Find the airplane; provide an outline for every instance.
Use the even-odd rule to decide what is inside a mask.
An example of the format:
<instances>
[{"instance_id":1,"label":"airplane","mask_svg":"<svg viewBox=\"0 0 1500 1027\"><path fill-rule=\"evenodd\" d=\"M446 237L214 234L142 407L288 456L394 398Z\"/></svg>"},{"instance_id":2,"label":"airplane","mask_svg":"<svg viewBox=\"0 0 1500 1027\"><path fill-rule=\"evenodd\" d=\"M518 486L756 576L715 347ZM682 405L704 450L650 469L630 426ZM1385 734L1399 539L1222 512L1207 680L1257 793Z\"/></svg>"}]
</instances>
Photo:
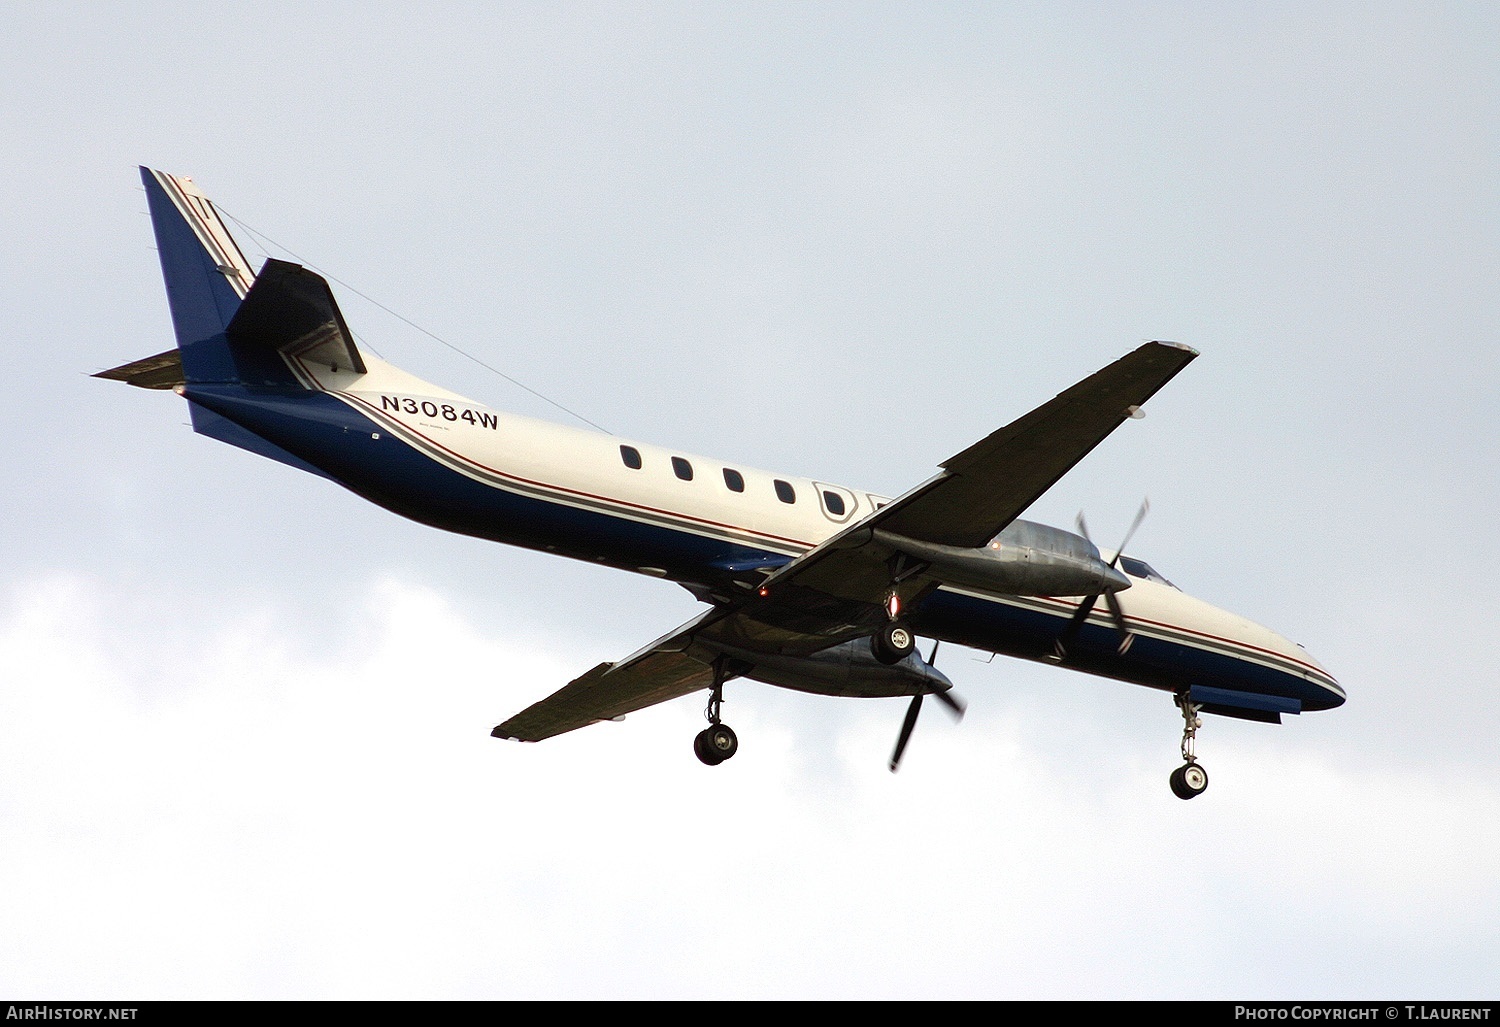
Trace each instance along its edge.
<instances>
[{"instance_id":1,"label":"airplane","mask_svg":"<svg viewBox=\"0 0 1500 1027\"><path fill-rule=\"evenodd\" d=\"M1260 625L1187 594L1125 549L1146 511L1144 504L1117 551L1100 551L1080 514L1075 532L1019 519L1030 506L1199 354L1170 341L1144 344L945 461L936 474L895 498L497 411L403 372L357 347L325 278L301 265L269 257L255 272L215 207L191 179L141 167L177 343L173 349L95 375L184 397L196 432L321 476L397 514L440 529L601 564L678 583L707 606L697 616L618 662L604 662L493 728L494 737L535 742L705 690L707 726L692 741L699 762L713 767L736 755L739 739L722 718L724 685L741 677L818 695L910 699L888 768L897 770L926 695L960 717L966 708L934 661L941 642L1054 665L1166 692L1183 718L1182 765L1168 777L1172 792L1185 800L1203 794L1209 779L1194 750L1202 713L1279 724L1283 715L1336 708L1347 698L1339 683L1299 645ZM925 659L917 649L918 636L935 640Z\"/></svg>"}]
</instances>

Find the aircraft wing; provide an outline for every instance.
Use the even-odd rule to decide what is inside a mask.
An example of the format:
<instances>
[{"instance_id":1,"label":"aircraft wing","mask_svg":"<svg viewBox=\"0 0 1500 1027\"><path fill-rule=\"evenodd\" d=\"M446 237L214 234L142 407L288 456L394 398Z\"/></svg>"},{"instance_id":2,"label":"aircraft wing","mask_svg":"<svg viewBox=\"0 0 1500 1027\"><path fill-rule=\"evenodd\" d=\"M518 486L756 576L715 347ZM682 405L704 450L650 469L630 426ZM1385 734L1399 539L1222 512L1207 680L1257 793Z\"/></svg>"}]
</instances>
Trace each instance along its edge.
<instances>
[{"instance_id":1,"label":"aircraft wing","mask_svg":"<svg viewBox=\"0 0 1500 1027\"><path fill-rule=\"evenodd\" d=\"M524 741L538 741L604 720L611 720L653 705L714 686L714 662L725 653L811 653L865 630L860 626L831 621L818 625L821 630L805 631L760 621L768 605L757 601L749 607L729 605L714 607L621 661L603 663L494 728L491 736ZM732 676L745 668L735 667Z\"/></svg>"},{"instance_id":2,"label":"aircraft wing","mask_svg":"<svg viewBox=\"0 0 1500 1027\"><path fill-rule=\"evenodd\" d=\"M621 661L601 663L587 673L491 730L493 737L534 742L600 721L618 717L713 685L712 664L686 654L700 628L733 614L725 608L714 608L704 613Z\"/></svg>"},{"instance_id":3,"label":"aircraft wing","mask_svg":"<svg viewBox=\"0 0 1500 1027\"><path fill-rule=\"evenodd\" d=\"M1154 342L1136 350L941 464L944 471L780 568L749 595L706 612L619 663L604 663L493 729L492 736L534 742L713 686L715 659L725 653L806 655L874 630L886 616L882 607L893 580L891 535L955 547L979 547L988 542L1193 359L1197 352L1178 344ZM942 582L918 569L899 583L900 600L908 607Z\"/></svg>"},{"instance_id":4,"label":"aircraft wing","mask_svg":"<svg viewBox=\"0 0 1500 1027\"><path fill-rule=\"evenodd\" d=\"M491 736L525 741L538 741L604 720L610 720L640 709L709 687L713 684L713 668L679 652L654 652L627 666L604 662L556 692L494 728Z\"/></svg>"},{"instance_id":5,"label":"aircraft wing","mask_svg":"<svg viewBox=\"0 0 1500 1027\"><path fill-rule=\"evenodd\" d=\"M790 590L806 605L819 606L818 596L858 603L881 604L892 583L890 559L896 551L876 537L873 529L923 542L963 548L984 546L1199 354L1177 343L1151 342L1130 353L942 463L942 472L779 569L761 586L771 597ZM916 574L898 589L906 606L940 582Z\"/></svg>"},{"instance_id":6,"label":"aircraft wing","mask_svg":"<svg viewBox=\"0 0 1500 1027\"><path fill-rule=\"evenodd\" d=\"M943 462L943 473L875 514L884 530L919 540L959 547L983 546L1010 523L1199 354L1195 350L1175 343L1150 342L1061 393L1057 397Z\"/></svg>"}]
</instances>

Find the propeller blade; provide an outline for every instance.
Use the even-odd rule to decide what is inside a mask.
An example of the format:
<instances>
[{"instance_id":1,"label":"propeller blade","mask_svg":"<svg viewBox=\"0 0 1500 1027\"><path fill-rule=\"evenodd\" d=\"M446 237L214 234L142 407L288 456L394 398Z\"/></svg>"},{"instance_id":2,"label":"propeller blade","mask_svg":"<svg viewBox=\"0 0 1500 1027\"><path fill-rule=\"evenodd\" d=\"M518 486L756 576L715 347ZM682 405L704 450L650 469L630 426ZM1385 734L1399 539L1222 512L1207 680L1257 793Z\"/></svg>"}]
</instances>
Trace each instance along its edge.
<instances>
[{"instance_id":1,"label":"propeller blade","mask_svg":"<svg viewBox=\"0 0 1500 1027\"><path fill-rule=\"evenodd\" d=\"M1100 594L1096 593L1085 597L1061 634L1054 644L1054 650L1057 657L1060 661L1066 659L1067 651L1098 600Z\"/></svg>"},{"instance_id":2,"label":"propeller blade","mask_svg":"<svg viewBox=\"0 0 1500 1027\"><path fill-rule=\"evenodd\" d=\"M1112 568L1116 566L1125 548L1149 511L1149 498L1145 498L1125 537L1117 549L1115 557L1110 564Z\"/></svg>"},{"instance_id":3,"label":"propeller blade","mask_svg":"<svg viewBox=\"0 0 1500 1027\"><path fill-rule=\"evenodd\" d=\"M1117 649L1119 654L1124 655L1129 649L1134 639L1134 635L1130 630L1124 615L1122 606L1115 593L1108 593L1105 597L1116 627L1121 639Z\"/></svg>"},{"instance_id":4,"label":"propeller blade","mask_svg":"<svg viewBox=\"0 0 1500 1027\"><path fill-rule=\"evenodd\" d=\"M1066 660L1068 650L1096 604L1099 597L1098 592L1085 598L1053 646L1058 661ZM1117 651L1122 655L1128 651L1134 639L1124 615L1122 605L1114 592L1107 592L1104 596L1121 640ZM1149 498L1145 498L1109 565L1111 569L1116 568L1130 540L1150 510ZM1076 517L1076 524L1080 534L1091 543L1083 511Z\"/></svg>"},{"instance_id":5,"label":"propeller blade","mask_svg":"<svg viewBox=\"0 0 1500 1027\"><path fill-rule=\"evenodd\" d=\"M889 764L892 774L897 770L905 748L910 738L922 705L923 695L919 693L914 696L906 714L897 743Z\"/></svg>"},{"instance_id":6,"label":"propeller blade","mask_svg":"<svg viewBox=\"0 0 1500 1027\"><path fill-rule=\"evenodd\" d=\"M957 720L961 720L966 711L966 703L956 696L952 694L951 689L932 693L935 697L951 710Z\"/></svg>"}]
</instances>

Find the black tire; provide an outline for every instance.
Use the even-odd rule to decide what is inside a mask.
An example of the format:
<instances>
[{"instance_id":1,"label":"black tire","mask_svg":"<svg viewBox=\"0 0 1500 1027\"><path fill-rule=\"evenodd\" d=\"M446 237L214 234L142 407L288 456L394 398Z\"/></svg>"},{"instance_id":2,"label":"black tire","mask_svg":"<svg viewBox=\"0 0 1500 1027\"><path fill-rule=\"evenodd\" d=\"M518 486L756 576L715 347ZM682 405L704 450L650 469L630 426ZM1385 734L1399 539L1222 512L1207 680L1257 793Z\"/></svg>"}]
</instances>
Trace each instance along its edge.
<instances>
[{"instance_id":1,"label":"black tire","mask_svg":"<svg viewBox=\"0 0 1500 1027\"><path fill-rule=\"evenodd\" d=\"M695 736L693 744L694 753L701 762L708 766L716 766L723 760L710 748L708 736L711 729L706 729Z\"/></svg>"},{"instance_id":2,"label":"black tire","mask_svg":"<svg viewBox=\"0 0 1500 1027\"><path fill-rule=\"evenodd\" d=\"M1186 800L1191 799L1203 793L1208 785L1208 776L1202 766L1196 763L1190 763L1178 768L1169 778L1172 791L1178 798Z\"/></svg>"},{"instance_id":3,"label":"black tire","mask_svg":"<svg viewBox=\"0 0 1500 1027\"><path fill-rule=\"evenodd\" d=\"M899 621L884 624L871 638L871 651L877 660L888 665L893 665L905 659L914 651L916 640L911 630Z\"/></svg>"}]
</instances>

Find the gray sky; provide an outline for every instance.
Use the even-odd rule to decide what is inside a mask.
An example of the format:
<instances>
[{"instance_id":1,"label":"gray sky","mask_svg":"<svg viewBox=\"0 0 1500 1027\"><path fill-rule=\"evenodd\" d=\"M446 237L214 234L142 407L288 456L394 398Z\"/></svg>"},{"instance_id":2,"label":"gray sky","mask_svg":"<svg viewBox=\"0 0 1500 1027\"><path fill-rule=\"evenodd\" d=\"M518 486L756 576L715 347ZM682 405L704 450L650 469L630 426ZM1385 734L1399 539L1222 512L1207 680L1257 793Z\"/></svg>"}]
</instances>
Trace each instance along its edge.
<instances>
[{"instance_id":1,"label":"gray sky","mask_svg":"<svg viewBox=\"0 0 1500 1027\"><path fill-rule=\"evenodd\" d=\"M0 994L43 998L934 997L1493 998L1500 918L1499 629L1490 551L1497 485L1500 88L1493 61L1500 16L1493 4L834 4L346 5L21 5L1 16L0 158L12 187L0 229L0 330L10 345L0 597ZM492 406L564 417L357 296L355 289L618 434L891 494L926 478L938 462L1148 338L1176 339L1204 355L1029 513L1066 527L1081 508L1106 546L1148 494L1154 509L1131 547L1185 589L1302 641L1348 688L1347 706L1273 727L1210 718L1198 741L1213 787L1191 804L1170 795L1181 721L1161 694L955 649L938 661L971 705L961 726L929 710L896 777L884 770L905 703L826 699L737 681L725 693L741 753L713 771L690 754L702 703L692 697L532 747L491 740L488 728L601 660L620 658L693 614L693 600L674 586L435 532L374 509L327 482L191 434L181 401L87 378L88 373L166 348L172 333L135 165L191 175L229 213L284 249L249 250L302 260L328 273L361 343L404 367Z\"/></svg>"}]
</instances>

